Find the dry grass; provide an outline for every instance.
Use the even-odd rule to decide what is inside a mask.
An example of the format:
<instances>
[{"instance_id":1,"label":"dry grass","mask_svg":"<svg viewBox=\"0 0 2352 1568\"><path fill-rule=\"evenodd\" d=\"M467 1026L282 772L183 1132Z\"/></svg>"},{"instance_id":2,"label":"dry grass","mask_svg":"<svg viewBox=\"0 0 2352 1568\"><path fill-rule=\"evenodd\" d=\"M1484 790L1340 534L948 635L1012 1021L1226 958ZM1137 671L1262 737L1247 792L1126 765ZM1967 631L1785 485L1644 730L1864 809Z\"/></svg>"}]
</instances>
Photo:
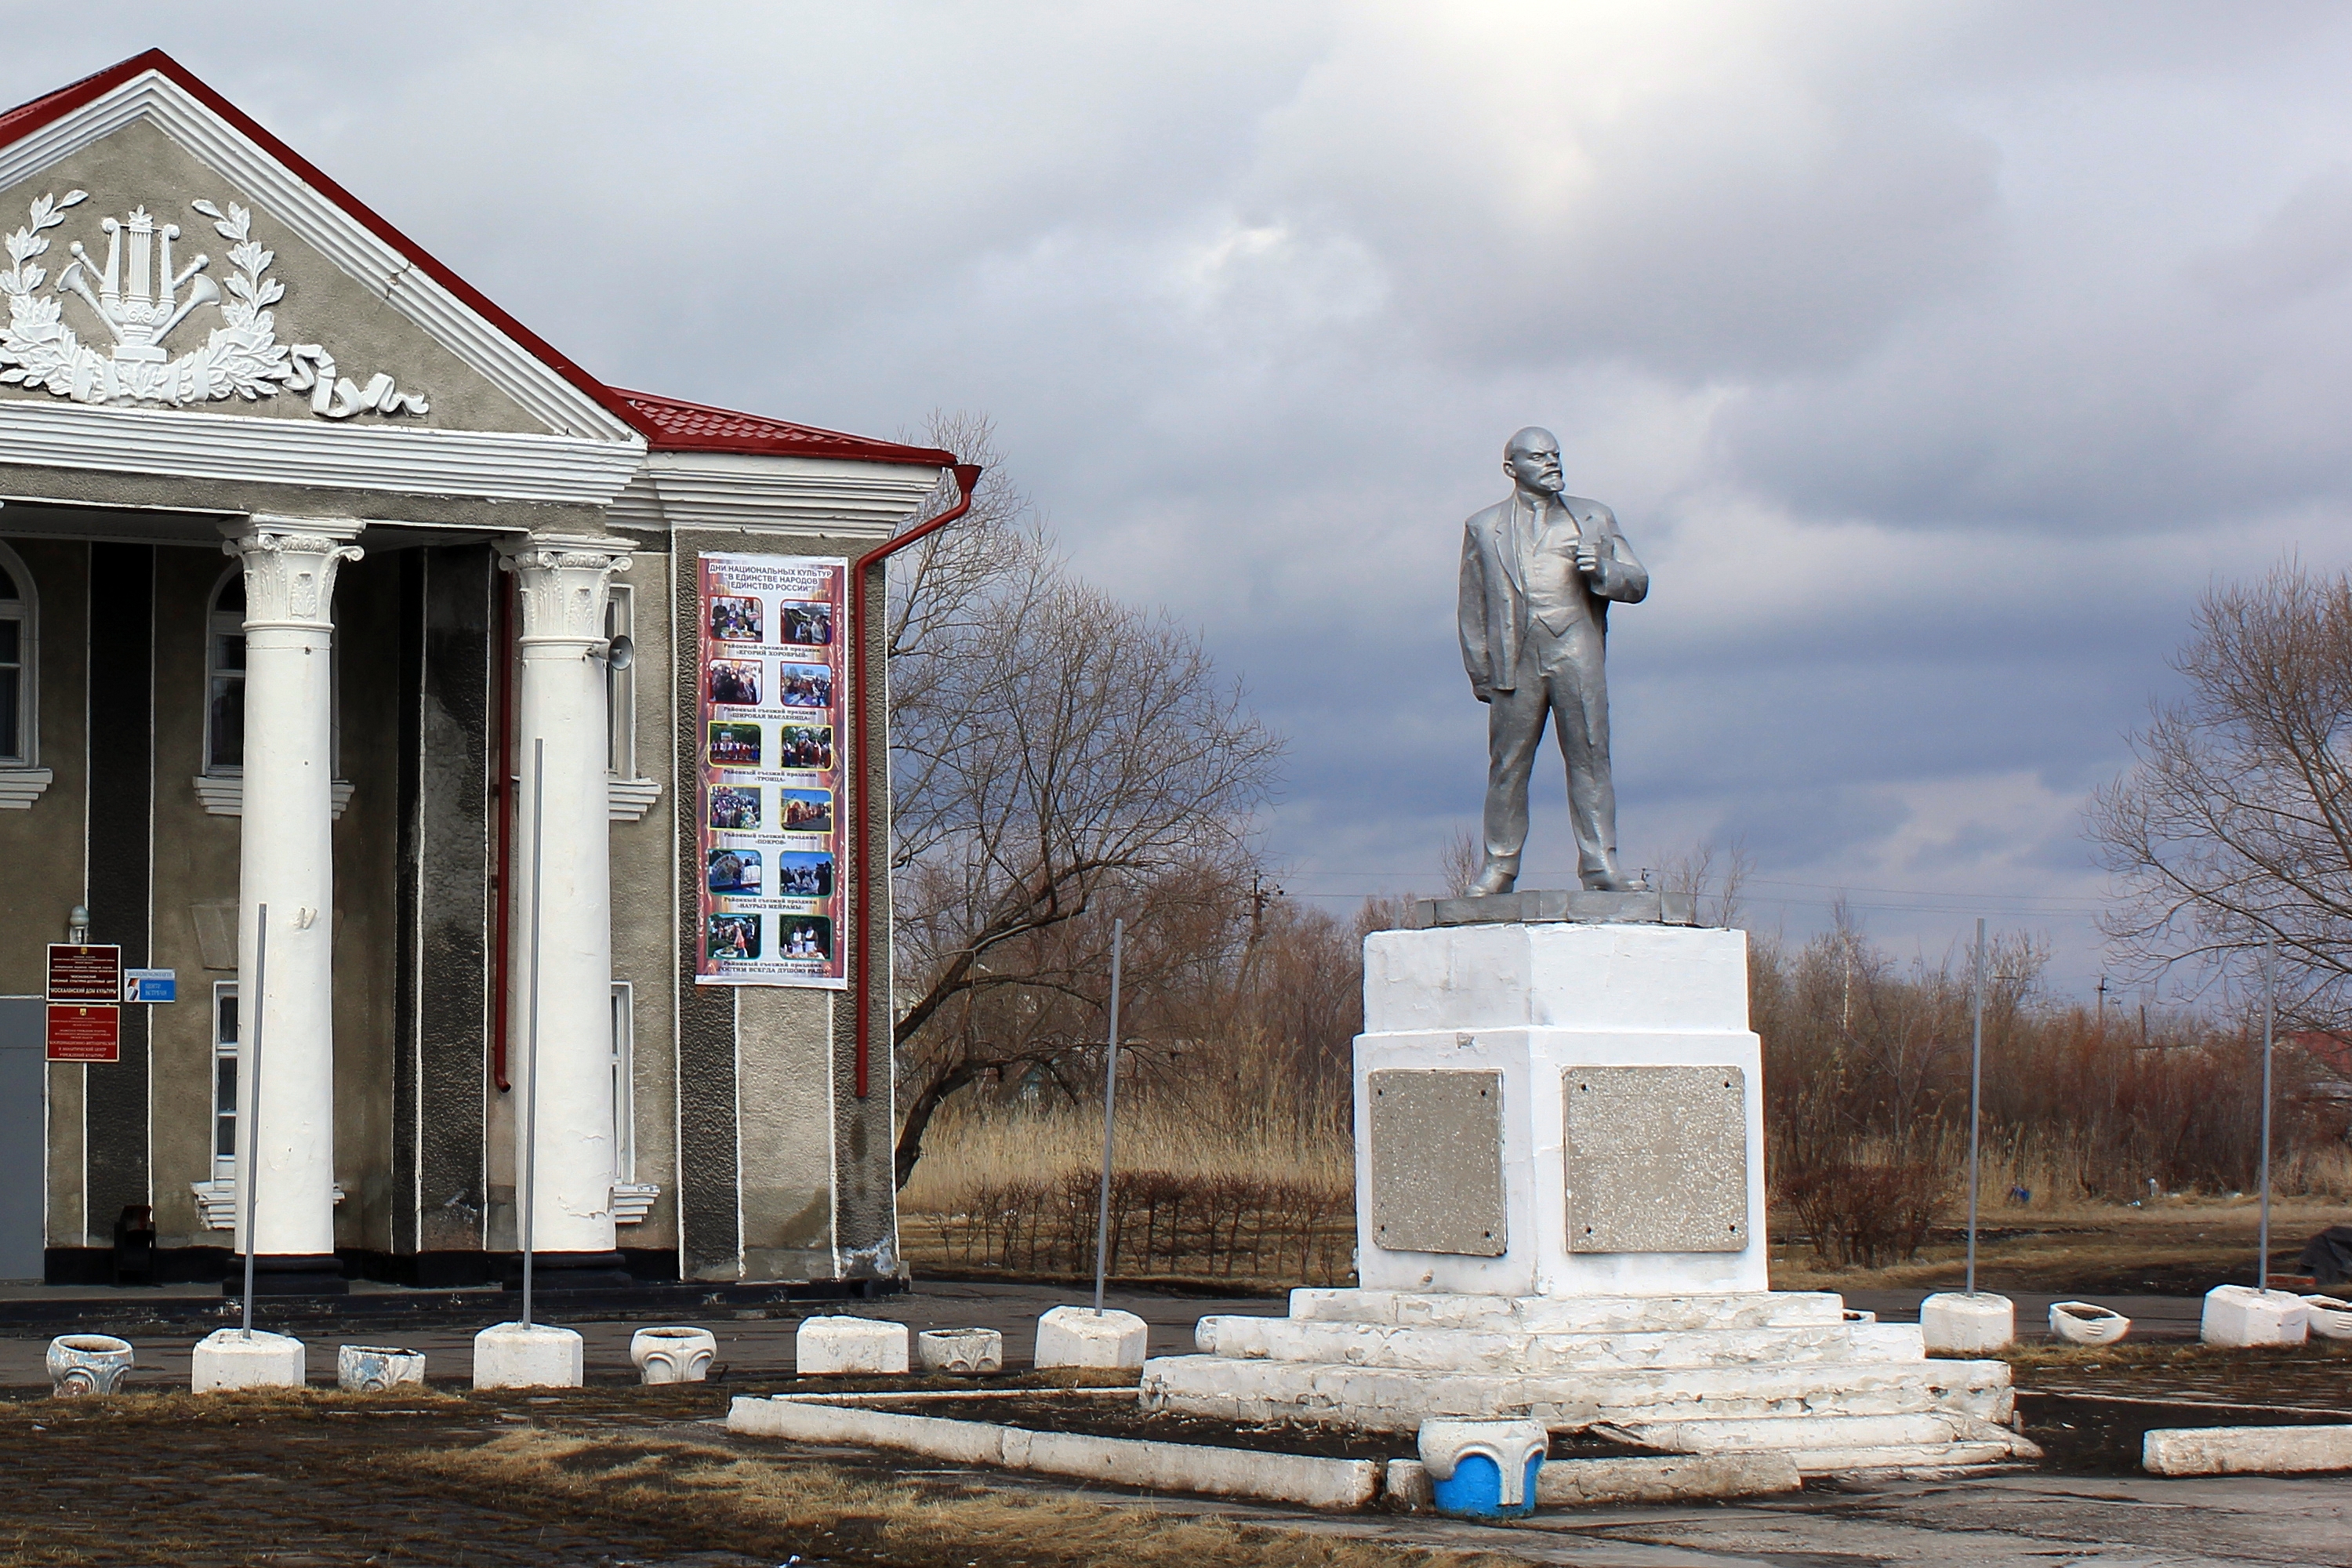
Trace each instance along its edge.
<instances>
[{"instance_id":1,"label":"dry grass","mask_svg":"<svg viewBox=\"0 0 2352 1568\"><path fill-rule=\"evenodd\" d=\"M509 1498L529 1494L593 1517L676 1529L681 1520L782 1561L793 1552L877 1555L905 1564L1041 1568L1116 1563L1125 1568L1212 1568L1215 1565L1265 1564L1283 1568L1514 1568L1522 1561L1491 1554L1433 1552L1175 1514L1130 1500L1099 1502L1066 1495L954 1485L936 1478L903 1479L816 1461L769 1460L714 1443L648 1436L576 1436L534 1432L509 1435L476 1447L403 1456L403 1467L468 1490Z\"/></svg>"},{"instance_id":2,"label":"dry grass","mask_svg":"<svg viewBox=\"0 0 2352 1568\"><path fill-rule=\"evenodd\" d=\"M2221 1371L2317 1362L2352 1368L2352 1344L2315 1339L2302 1345L2270 1347L2220 1347L2191 1342L2132 1342L2104 1347L2078 1346L2053 1342L2019 1342L1990 1354L2019 1371L2055 1373L2082 1371L2209 1370Z\"/></svg>"},{"instance_id":3,"label":"dry grass","mask_svg":"<svg viewBox=\"0 0 2352 1568\"><path fill-rule=\"evenodd\" d=\"M1117 1168L1160 1171L1204 1181L1231 1176L1353 1188L1353 1141L1325 1127L1298 1131L1265 1118L1244 1122L1160 1098L1129 1105L1124 1088L1117 1133ZM957 1104L942 1111L927 1136L925 1154L900 1196L902 1211L930 1214L954 1212L974 1191L1073 1168L1100 1171L1103 1131L1098 1107L1066 1107L1042 1114L1015 1108Z\"/></svg>"},{"instance_id":4,"label":"dry grass","mask_svg":"<svg viewBox=\"0 0 2352 1568\"><path fill-rule=\"evenodd\" d=\"M2038 1196L2030 1209L1986 1202L1980 1216L1979 1282L1999 1289L2137 1293L2127 1282L2143 1274L2158 1278L2165 1294L2189 1290L2199 1271L2210 1276L2206 1284L2252 1274L2260 1209L2252 1198L2170 1198L2145 1207L2079 1203L2044 1206ZM1775 1289L1845 1290L1943 1287L1961 1279L1965 1242L1947 1228L1913 1260L1872 1269L1823 1268L1805 1245L1774 1242L1770 1276ZM2280 1268L2279 1251L2292 1255L2310 1235L2347 1221L2343 1204L2299 1197L2273 1203L2272 1224L2274 1271ZM1793 1221L1776 1214L1770 1230L1775 1237L1794 1235Z\"/></svg>"}]
</instances>

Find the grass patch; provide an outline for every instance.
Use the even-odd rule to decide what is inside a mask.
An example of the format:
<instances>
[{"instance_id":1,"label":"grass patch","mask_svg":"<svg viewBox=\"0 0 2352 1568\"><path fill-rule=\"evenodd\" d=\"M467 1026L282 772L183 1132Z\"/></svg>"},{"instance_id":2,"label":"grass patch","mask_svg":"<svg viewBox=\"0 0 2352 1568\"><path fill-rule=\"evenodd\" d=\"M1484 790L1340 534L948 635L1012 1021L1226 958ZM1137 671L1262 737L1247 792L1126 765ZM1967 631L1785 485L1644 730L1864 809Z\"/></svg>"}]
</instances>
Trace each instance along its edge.
<instances>
[{"instance_id":1,"label":"grass patch","mask_svg":"<svg viewBox=\"0 0 2352 1568\"><path fill-rule=\"evenodd\" d=\"M2048 1342L2017 1343L1985 1356L2004 1361L2018 1372L2251 1370L2287 1366L2320 1366L2352 1371L2352 1343L2315 1340L2299 1346L2223 1347L2193 1342L2150 1342L2096 1347Z\"/></svg>"},{"instance_id":2,"label":"grass patch","mask_svg":"<svg viewBox=\"0 0 2352 1568\"><path fill-rule=\"evenodd\" d=\"M871 1556L919 1568L1074 1568L1110 1563L1125 1568L1204 1568L1248 1564L1279 1568L1521 1568L1524 1560L1493 1554L1444 1552L1171 1514L1130 1499L1092 1500L967 1484L942 1476L903 1477L816 1460L770 1459L715 1443L629 1434L626 1437L521 1432L473 1447L390 1456L388 1461L471 1494L512 1500L523 1493L572 1513L674 1533L685 1521L738 1551L758 1551L781 1563L793 1554Z\"/></svg>"}]
</instances>

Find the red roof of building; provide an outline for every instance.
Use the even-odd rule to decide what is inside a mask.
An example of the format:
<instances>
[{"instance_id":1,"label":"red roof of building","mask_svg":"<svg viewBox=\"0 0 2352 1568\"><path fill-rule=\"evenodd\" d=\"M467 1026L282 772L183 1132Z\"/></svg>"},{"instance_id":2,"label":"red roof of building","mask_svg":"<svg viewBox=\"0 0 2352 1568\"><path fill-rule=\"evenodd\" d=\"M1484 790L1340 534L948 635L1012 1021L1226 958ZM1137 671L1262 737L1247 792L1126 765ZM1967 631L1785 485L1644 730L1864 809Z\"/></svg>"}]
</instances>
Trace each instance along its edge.
<instances>
[{"instance_id":1,"label":"red roof of building","mask_svg":"<svg viewBox=\"0 0 2352 1568\"><path fill-rule=\"evenodd\" d=\"M651 449L828 457L940 467L954 464L952 455L643 394L621 393L595 378L547 343L162 50L151 49L0 114L0 147L20 140L150 69L163 75L188 92L532 354L646 437Z\"/></svg>"},{"instance_id":2,"label":"red roof of building","mask_svg":"<svg viewBox=\"0 0 2352 1568\"><path fill-rule=\"evenodd\" d=\"M653 450L831 457L945 468L956 463L955 455L940 449L912 447L639 392L617 391Z\"/></svg>"}]
</instances>

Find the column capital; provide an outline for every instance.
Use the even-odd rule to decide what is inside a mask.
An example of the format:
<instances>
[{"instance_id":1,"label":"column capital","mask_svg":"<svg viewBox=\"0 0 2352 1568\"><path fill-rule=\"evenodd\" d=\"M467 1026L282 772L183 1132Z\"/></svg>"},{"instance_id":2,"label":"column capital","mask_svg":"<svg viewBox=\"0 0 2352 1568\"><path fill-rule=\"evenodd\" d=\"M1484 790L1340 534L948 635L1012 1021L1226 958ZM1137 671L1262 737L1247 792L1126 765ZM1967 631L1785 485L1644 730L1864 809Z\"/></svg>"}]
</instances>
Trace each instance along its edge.
<instances>
[{"instance_id":1,"label":"column capital","mask_svg":"<svg viewBox=\"0 0 2352 1568\"><path fill-rule=\"evenodd\" d=\"M323 630L331 628L331 607L336 574L341 563L362 560L364 551L352 543L363 525L349 519L318 519L257 515L221 526L224 552L242 558L247 593L246 626Z\"/></svg>"},{"instance_id":2,"label":"column capital","mask_svg":"<svg viewBox=\"0 0 2352 1568\"><path fill-rule=\"evenodd\" d=\"M605 535L536 534L498 543L500 569L515 574L524 620L519 640L525 644L569 643L586 647L604 640L604 614L607 584L612 574L629 570L634 542Z\"/></svg>"}]
</instances>

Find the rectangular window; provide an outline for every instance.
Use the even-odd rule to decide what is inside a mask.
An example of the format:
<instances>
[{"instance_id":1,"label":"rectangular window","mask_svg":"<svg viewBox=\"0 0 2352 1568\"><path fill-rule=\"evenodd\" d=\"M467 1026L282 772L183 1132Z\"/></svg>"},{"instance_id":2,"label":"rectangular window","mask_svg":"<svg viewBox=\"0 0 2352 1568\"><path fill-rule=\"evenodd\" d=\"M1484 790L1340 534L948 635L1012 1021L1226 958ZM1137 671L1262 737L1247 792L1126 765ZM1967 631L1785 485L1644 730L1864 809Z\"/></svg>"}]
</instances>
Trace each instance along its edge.
<instances>
[{"instance_id":1,"label":"rectangular window","mask_svg":"<svg viewBox=\"0 0 2352 1568\"><path fill-rule=\"evenodd\" d=\"M633 1067L633 990L630 982L616 982L612 984L612 1060L614 1131L614 1181L623 1184L635 1183Z\"/></svg>"},{"instance_id":2,"label":"rectangular window","mask_svg":"<svg viewBox=\"0 0 2352 1568\"><path fill-rule=\"evenodd\" d=\"M234 1181L236 1174L236 1124L238 1110L238 1010L236 983L221 982L214 984L214 1104L213 1176L217 1181Z\"/></svg>"},{"instance_id":3,"label":"rectangular window","mask_svg":"<svg viewBox=\"0 0 2352 1568\"><path fill-rule=\"evenodd\" d=\"M243 758L246 671L246 643L241 614L214 614L208 653L208 701L206 718L205 772L214 775L239 775Z\"/></svg>"},{"instance_id":4,"label":"rectangular window","mask_svg":"<svg viewBox=\"0 0 2352 1568\"><path fill-rule=\"evenodd\" d=\"M608 773L626 780L635 776L634 738L635 715L634 669L615 669L608 658L604 666L608 732ZM604 635L607 640L625 636L634 638L634 612L633 589L624 585L610 588L604 620Z\"/></svg>"}]
</instances>

